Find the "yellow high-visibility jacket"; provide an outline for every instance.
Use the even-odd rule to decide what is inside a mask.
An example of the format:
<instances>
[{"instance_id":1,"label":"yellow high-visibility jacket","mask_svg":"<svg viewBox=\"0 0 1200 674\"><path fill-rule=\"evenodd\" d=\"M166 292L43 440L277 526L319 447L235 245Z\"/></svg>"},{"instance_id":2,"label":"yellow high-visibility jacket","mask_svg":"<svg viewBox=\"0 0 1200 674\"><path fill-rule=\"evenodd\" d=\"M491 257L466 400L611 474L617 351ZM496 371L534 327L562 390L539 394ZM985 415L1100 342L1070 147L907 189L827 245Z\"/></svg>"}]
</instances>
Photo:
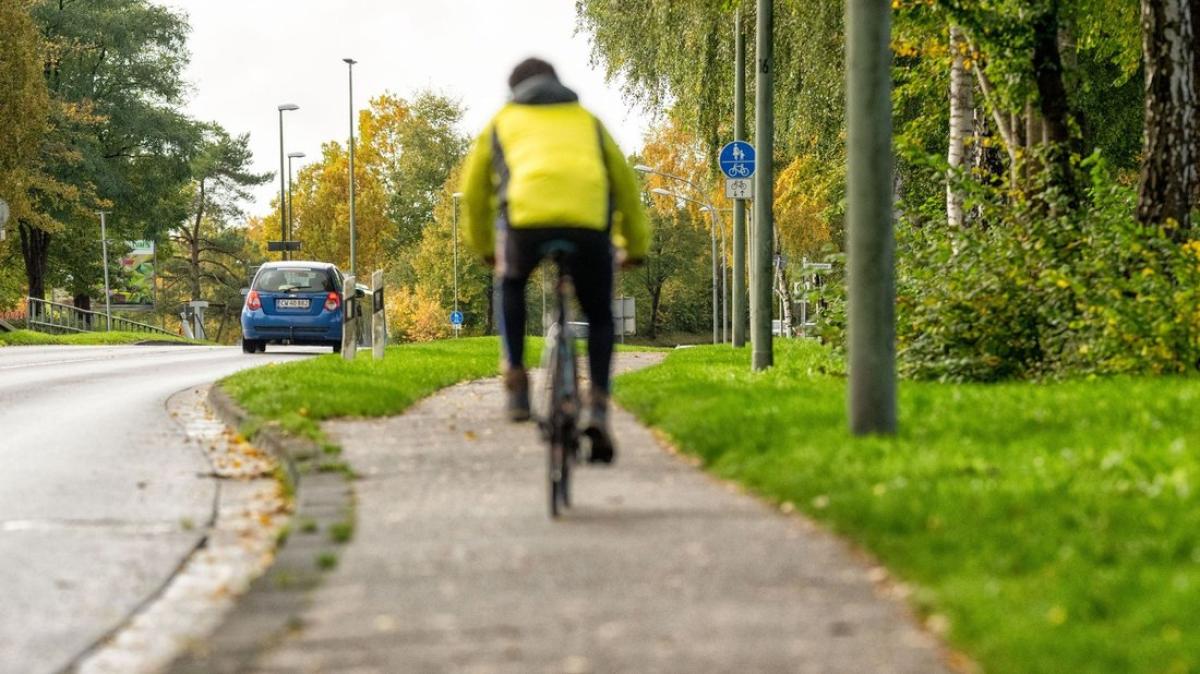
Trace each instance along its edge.
<instances>
[{"instance_id":1,"label":"yellow high-visibility jacket","mask_svg":"<svg viewBox=\"0 0 1200 674\"><path fill-rule=\"evenodd\" d=\"M633 261L645 258L649 245L649 226L641 203L639 181L620 149L599 120L579 104L574 93L549 76L535 77L518 86L512 102L504 106L476 139L466 161L460 190L463 194L463 222L465 242L478 254L485 257L495 254L495 228L575 227L610 232L614 241Z\"/></svg>"}]
</instances>

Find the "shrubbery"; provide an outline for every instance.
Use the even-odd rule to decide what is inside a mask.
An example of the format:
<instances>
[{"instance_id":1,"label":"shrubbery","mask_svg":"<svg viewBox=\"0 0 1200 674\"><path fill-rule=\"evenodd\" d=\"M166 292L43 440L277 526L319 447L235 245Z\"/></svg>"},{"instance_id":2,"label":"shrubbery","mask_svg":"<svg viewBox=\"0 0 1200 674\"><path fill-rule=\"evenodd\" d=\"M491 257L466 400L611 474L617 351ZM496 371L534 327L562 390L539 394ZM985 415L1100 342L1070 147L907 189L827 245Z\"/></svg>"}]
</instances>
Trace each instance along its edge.
<instances>
[{"instance_id":1,"label":"shrubbery","mask_svg":"<svg viewBox=\"0 0 1200 674\"><path fill-rule=\"evenodd\" d=\"M388 297L385 307L389 333L393 340L401 342L427 342L448 337L451 332L448 312L440 305L433 291L419 285L414 289L399 287Z\"/></svg>"},{"instance_id":2,"label":"shrubbery","mask_svg":"<svg viewBox=\"0 0 1200 674\"><path fill-rule=\"evenodd\" d=\"M974 183L971 201L978 209L973 225L954 229L915 213L902 214L897 225L897 348L901 373L912 378L985 381L1087 374L1192 372L1200 365L1200 240L1190 240L1173 226L1145 227L1134 218L1135 191L1115 181L1102 161L1094 157L1079 164L1077 178L1087 182L1078 205L1071 208L1065 196L1050 188L1027 195ZM844 297L835 298L823 336L834 344L845 344Z\"/></svg>"}]
</instances>

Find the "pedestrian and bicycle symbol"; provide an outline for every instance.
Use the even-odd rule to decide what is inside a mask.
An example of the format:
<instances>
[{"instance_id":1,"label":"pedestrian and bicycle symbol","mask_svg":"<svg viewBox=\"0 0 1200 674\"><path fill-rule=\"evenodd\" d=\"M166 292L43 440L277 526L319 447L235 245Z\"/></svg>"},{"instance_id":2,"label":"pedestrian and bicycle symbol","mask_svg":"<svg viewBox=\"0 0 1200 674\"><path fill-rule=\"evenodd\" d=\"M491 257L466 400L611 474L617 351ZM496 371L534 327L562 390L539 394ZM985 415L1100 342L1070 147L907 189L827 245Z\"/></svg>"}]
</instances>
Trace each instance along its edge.
<instances>
[{"instance_id":1,"label":"pedestrian and bicycle symbol","mask_svg":"<svg viewBox=\"0 0 1200 674\"><path fill-rule=\"evenodd\" d=\"M464 321L464 314L460 311L453 311L450 316L451 324L456 327L462 326Z\"/></svg>"},{"instance_id":2,"label":"pedestrian and bicycle symbol","mask_svg":"<svg viewBox=\"0 0 1200 674\"><path fill-rule=\"evenodd\" d=\"M745 179L751 177L755 173L756 160L754 147L747 142L738 140L728 143L722 149L719 156L719 163L722 171L729 179Z\"/></svg>"}]
</instances>

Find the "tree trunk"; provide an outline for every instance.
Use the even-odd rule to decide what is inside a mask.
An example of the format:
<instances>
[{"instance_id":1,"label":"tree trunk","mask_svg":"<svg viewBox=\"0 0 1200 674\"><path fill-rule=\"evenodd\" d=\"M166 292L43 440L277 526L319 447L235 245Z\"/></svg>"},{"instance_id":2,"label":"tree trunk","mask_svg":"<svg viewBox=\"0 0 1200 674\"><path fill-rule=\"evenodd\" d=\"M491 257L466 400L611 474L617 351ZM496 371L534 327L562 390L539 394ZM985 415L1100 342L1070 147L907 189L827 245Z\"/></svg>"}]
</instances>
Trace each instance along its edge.
<instances>
[{"instance_id":1,"label":"tree trunk","mask_svg":"<svg viewBox=\"0 0 1200 674\"><path fill-rule=\"evenodd\" d=\"M659 313L661 302L661 296L662 284L660 284L650 293L651 305L651 311L649 327L649 333L648 337L652 340L656 339L658 335Z\"/></svg>"},{"instance_id":2,"label":"tree trunk","mask_svg":"<svg viewBox=\"0 0 1200 674\"><path fill-rule=\"evenodd\" d=\"M25 266L28 289L28 296L39 299L45 299L46 295L45 280L48 268L49 248L52 234L23 222L19 222L18 227L21 243L21 250Z\"/></svg>"},{"instance_id":3,"label":"tree trunk","mask_svg":"<svg viewBox=\"0 0 1200 674\"><path fill-rule=\"evenodd\" d=\"M92 305L90 293L80 293L73 296L73 303L76 308L85 311L92 311ZM90 313L81 315L84 324L88 330L93 328L93 317ZM101 324L105 324L105 320L101 320Z\"/></svg>"},{"instance_id":4,"label":"tree trunk","mask_svg":"<svg viewBox=\"0 0 1200 674\"><path fill-rule=\"evenodd\" d=\"M963 202L963 194L954 186L958 175L966 164L966 139L973 135L973 115L974 111L972 83L965 65L967 50L967 43L961 29L956 26L950 26L950 49L952 57L950 79L950 118L946 196L947 220L950 227L960 227L964 225Z\"/></svg>"},{"instance_id":5,"label":"tree trunk","mask_svg":"<svg viewBox=\"0 0 1200 674\"><path fill-rule=\"evenodd\" d=\"M1147 224L1162 224L1172 220L1179 224L1174 234L1178 240L1185 240L1191 225L1190 213L1197 189L1197 100L1195 26L1192 12L1194 0L1142 0L1143 55L1146 73L1144 156L1139 188L1137 215L1140 222Z\"/></svg>"},{"instance_id":6,"label":"tree trunk","mask_svg":"<svg viewBox=\"0 0 1200 674\"><path fill-rule=\"evenodd\" d=\"M206 188L205 179L200 179L199 184L198 202L197 210L189 243L189 278L192 300L202 300L200 250L201 246L201 226L206 204Z\"/></svg>"},{"instance_id":7,"label":"tree trunk","mask_svg":"<svg viewBox=\"0 0 1200 674\"><path fill-rule=\"evenodd\" d=\"M1060 187L1072 205L1078 201L1070 163L1070 147L1069 106L1059 45L1059 0L1052 0L1049 8L1034 18L1034 45L1032 63L1037 87L1040 137L1046 144L1046 168L1052 171L1051 183ZM1028 143L1034 145L1035 137L1029 137Z\"/></svg>"}]
</instances>

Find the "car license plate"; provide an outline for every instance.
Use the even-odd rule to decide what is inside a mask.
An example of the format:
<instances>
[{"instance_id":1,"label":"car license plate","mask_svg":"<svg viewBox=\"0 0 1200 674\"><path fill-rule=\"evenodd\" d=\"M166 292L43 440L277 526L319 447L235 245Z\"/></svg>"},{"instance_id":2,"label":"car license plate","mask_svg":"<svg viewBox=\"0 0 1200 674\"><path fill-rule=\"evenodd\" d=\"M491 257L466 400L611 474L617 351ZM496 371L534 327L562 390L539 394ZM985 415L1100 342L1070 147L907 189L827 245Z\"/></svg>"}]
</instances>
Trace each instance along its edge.
<instances>
[{"instance_id":1,"label":"car license plate","mask_svg":"<svg viewBox=\"0 0 1200 674\"><path fill-rule=\"evenodd\" d=\"M277 308L284 309L308 309L310 305L310 299L279 299L277 302Z\"/></svg>"}]
</instances>

